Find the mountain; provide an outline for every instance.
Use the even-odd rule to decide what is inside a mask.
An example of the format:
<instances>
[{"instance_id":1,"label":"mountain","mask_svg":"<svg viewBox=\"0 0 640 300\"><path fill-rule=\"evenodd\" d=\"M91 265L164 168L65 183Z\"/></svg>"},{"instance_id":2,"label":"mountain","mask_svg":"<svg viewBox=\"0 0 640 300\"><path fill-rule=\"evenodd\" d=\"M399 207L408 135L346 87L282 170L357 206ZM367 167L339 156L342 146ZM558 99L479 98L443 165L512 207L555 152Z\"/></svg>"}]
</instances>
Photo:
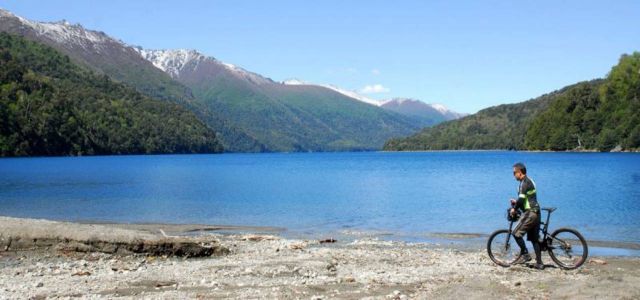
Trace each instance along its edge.
<instances>
[{"instance_id":1,"label":"mountain","mask_svg":"<svg viewBox=\"0 0 640 300\"><path fill-rule=\"evenodd\" d=\"M193 50L149 50L128 45L101 32L86 29L79 25L66 22L34 22L0 9L0 31L21 35L31 40L44 43L69 56L73 61L131 87L152 98L179 104L194 112L196 116L214 130L227 151L237 152L288 151L327 151L379 149L389 137L411 134L420 128L440 122L409 114L404 109L397 113L386 107L380 107L380 102L336 87L305 84L279 83L260 75L201 54Z\"/></svg>"},{"instance_id":2,"label":"mountain","mask_svg":"<svg viewBox=\"0 0 640 300\"><path fill-rule=\"evenodd\" d=\"M0 156L63 155L183 153L207 153L223 151L214 133L191 112L176 104L152 99L129 87L75 64L66 56L46 45L28 40L20 36L0 32Z\"/></svg>"},{"instance_id":3,"label":"mountain","mask_svg":"<svg viewBox=\"0 0 640 300\"><path fill-rule=\"evenodd\" d=\"M191 89L196 99L211 109L216 110L233 120L235 124L267 147L268 151L335 151L380 149L386 139L394 136L412 133L420 128L413 120L399 114L393 113L344 95L329 88L315 85L279 83L255 73L201 54L193 50L147 50L139 48L137 51L159 69L163 70L173 78Z\"/></svg>"},{"instance_id":4,"label":"mountain","mask_svg":"<svg viewBox=\"0 0 640 300\"><path fill-rule=\"evenodd\" d=\"M380 106L381 102L377 100L369 98L360 94L356 92L343 89L333 85L323 85L307 83L307 82L296 79L289 79L291 80L286 80L281 83L288 85L300 85L315 86L319 86L327 88L339 93L356 100L376 106Z\"/></svg>"},{"instance_id":5,"label":"mountain","mask_svg":"<svg viewBox=\"0 0 640 300\"><path fill-rule=\"evenodd\" d=\"M75 61L130 86L151 97L181 104L192 111L211 128L215 129L226 150L237 152L272 151L318 151L379 149L389 137L408 134L418 129L411 119L395 114L354 104L352 98L344 97L326 88L319 89L305 87L289 88L257 74L188 51L166 52L145 50L139 47L132 47L101 32L88 30L79 25L72 25L67 22L34 22L14 15L7 11L0 10L0 30L20 35L49 45L68 55ZM201 62L206 71L198 70Z\"/></svg>"},{"instance_id":6,"label":"mountain","mask_svg":"<svg viewBox=\"0 0 640 300\"><path fill-rule=\"evenodd\" d=\"M460 118L466 115L452 111L441 104L428 104L418 100L406 98L399 98L387 100L377 100L367 97L356 92L344 89L331 85L323 85L313 84L297 79L291 79L281 82L287 85L306 85L311 86L313 85L328 88L349 97L371 105L378 106L386 110L395 112L409 117L422 127L428 126L432 126L441 122Z\"/></svg>"},{"instance_id":7,"label":"mountain","mask_svg":"<svg viewBox=\"0 0 640 300\"><path fill-rule=\"evenodd\" d=\"M48 45L67 55L75 62L87 67L100 74L104 74L115 80L123 83L154 99L158 99L182 105L192 111L211 128L216 130L218 136L225 147L225 151L240 152L249 152L262 151L266 148L248 135L241 129L234 126L232 121L215 111L210 109L196 101L190 89L182 84L174 80L167 74L142 57L137 49L111 37L102 32L89 30L77 24L71 24L65 21L55 22L36 22L15 15L8 11L0 9L0 32L6 32L22 36L28 39Z\"/></svg>"},{"instance_id":8,"label":"mountain","mask_svg":"<svg viewBox=\"0 0 640 300\"><path fill-rule=\"evenodd\" d=\"M431 126L447 121L457 119L463 116L463 114L457 113L452 111L440 104L428 104L422 101L406 98L397 98L385 101L380 104L381 107L387 110L396 112L414 118L424 127Z\"/></svg>"},{"instance_id":9,"label":"mountain","mask_svg":"<svg viewBox=\"0 0 640 300\"><path fill-rule=\"evenodd\" d=\"M443 123L408 137L392 139L386 143L384 149L390 151L436 150L451 149L504 149L527 150L589 150L608 151L613 149L636 151L640 149L640 72L640 53L636 52L630 55L623 55L617 65L613 67L606 78L578 83L522 103L495 106L458 120Z\"/></svg>"},{"instance_id":10,"label":"mountain","mask_svg":"<svg viewBox=\"0 0 640 300\"><path fill-rule=\"evenodd\" d=\"M584 85L573 89L552 103L548 109L536 116L528 128L525 137L525 147L529 149L552 150L597 150L601 151L620 150L629 150L636 151L640 150L640 52L635 52L630 55L623 55L617 65L613 67L606 78L598 85Z\"/></svg>"},{"instance_id":11,"label":"mountain","mask_svg":"<svg viewBox=\"0 0 640 300\"><path fill-rule=\"evenodd\" d=\"M29 39L43 43L52 47L71 57L75 61L87 66L97 72L106 74L115 80L127 83L147 95L155 98L172 100L176 102L188 101L190 91L182 85L174 81L161 71L156 69L139 55L134 49L123 42L110 37L103 32L88 30L77 24L71 24L65 21L55 22L35 22L15 15L5 10L0 9L0 31L23 36Z\"/></svg>"},{"instance_id":12,"label":"mountain","mask_svg":"<svg viewBox=\"0 0 640 300\"><path fill-rule=\"evenodd\" d=\"M389 151L449 150L488 149L524 149L524 136L526 132L526 127L536 114L544 110L562 91L557 91L519 104L506 104L488 108L460 119L442 123L430 128L426 128L418 133L408 137L391 139L385 143L384 150Z\"/></svg>"}]
</instances>

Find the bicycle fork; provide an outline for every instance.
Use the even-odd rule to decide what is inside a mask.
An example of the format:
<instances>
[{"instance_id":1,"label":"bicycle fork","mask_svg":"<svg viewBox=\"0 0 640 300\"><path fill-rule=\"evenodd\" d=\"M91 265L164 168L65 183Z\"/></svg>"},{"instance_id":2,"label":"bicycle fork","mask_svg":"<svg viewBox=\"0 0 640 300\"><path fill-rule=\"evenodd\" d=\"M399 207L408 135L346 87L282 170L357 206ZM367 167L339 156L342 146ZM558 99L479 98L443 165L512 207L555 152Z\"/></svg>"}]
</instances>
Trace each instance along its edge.
<instances>
[{"instance_id":1,"label":"bicycle fork","mask_svg":"<svg viewBox=\"0 0 640 300\"><path fill-rule=\"evenodd\" d=\"M513 221L510 221L508 232L507 237L506 235L505 248L505 252L508 252L510 249L510 238L512 234Z\"/></svg>"}]
</instances>

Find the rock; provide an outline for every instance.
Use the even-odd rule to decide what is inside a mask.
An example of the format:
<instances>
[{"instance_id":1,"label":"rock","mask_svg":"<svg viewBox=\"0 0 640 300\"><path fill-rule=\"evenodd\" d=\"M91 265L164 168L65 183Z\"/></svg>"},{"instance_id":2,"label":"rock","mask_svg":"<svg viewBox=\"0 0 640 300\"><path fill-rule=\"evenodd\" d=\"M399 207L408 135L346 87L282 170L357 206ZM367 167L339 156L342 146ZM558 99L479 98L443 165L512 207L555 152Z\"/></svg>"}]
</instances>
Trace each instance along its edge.
<instances>
[{"instance_id":1,"label":"rock","mask_svg":"<svg viewBox=\"0 0 640 300\"><path fill-rule=\"evenodd\" d=\"M289 248L293 250L300 250L304 249L307 245L306 243L302 242L300 243L293 243L289 245Z\"/></svg>"},{"instance_id":2,"label":"rock","mask_svg":"<svg viewBox=\"0 0 640 300\"><path fill-rule=\"evenodd\" d=\"M79 271L74 273L70 276L89 276L92 274L88 271Z\"/></svg>"},{"instance_id":3,"label":"rock","mask_svg":"<svg viewBox=\"0 0 640 300\"><path fill-rule=\"evenodd\" d=\"M623 149L621 145L616 145L616 147L614 147L614 148L609 151L611 152L621 152Z\"/></svg>"},{"instance_id":4,"label":"rock","mask_svg":"<svg viewBox=\"0 0 640 300\"><path fill-rule=\"evenodd\" d=\"M606 265L608 263L604 260L600 259L591 258L589 261L590 264L602 265Z\"/></svg>"},{"instance_id":5,"label":"rock","mask_svg":"<svg viewBox=\"0 0 640 300\"><path fill-rule=\"evenodd\" d=\"M43 287L45 285L41 282L39 282L34 286L37 288Z\"/></svg>"},{"instance_id":6,"label":"rock","mask_svg":"<svg viewBox=\"0 0 640 300\"><path fill-rule=\"evenodd\" d=\"M331 263L327 265L326 268L329 272L336 272L337 270L337 268L335 264L331 264Z\"/></svg>"},{"instance_id":7,"label":"rock","mask_svg":"<svg viewBox=\"0 0 640 300\"><path fill-rule=\"evenodd\" d=\"M274 236L268 235L263 235L251 234L247 234L249 235L245 235L240 238L244 241L256 241L256 242L265 240L269 241L270 240L277 240L278 238Z\"/></svg>"},{"instance_id":8,"label":"rock","mask_svg":"<svg viewBox=\"0 0 640 300\"><path fill-rule=\"evenodd\" d=\"M330 238L328 239L320 240L319 242L320 244L329 243L334 243L338 241L332 238Z\"/></svg>"},{"instance_id":9,"label":"rock","mask_svg":"<svg viewBox=\"0 0 640 300\"><path fill-rule=\"evenodd\" d=\"M348 276L344 278L343 281L344 282L348 283L352 283L356 282L355 278L351 277L352 276Z\"/></svg>"}]
</instances>

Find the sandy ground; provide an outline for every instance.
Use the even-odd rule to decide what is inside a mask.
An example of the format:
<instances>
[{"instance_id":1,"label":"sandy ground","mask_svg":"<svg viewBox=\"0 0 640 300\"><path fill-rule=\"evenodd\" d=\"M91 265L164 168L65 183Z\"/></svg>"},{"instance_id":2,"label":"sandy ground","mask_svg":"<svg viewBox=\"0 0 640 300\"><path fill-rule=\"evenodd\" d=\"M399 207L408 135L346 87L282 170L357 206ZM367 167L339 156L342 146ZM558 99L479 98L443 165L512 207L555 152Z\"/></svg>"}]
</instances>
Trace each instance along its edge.
<instances>
[{"instance_id":1,"label":"sandy ground","mask_svg":"<svg viewBox=\"0 0 640 300\"><path fill-rule=\"evenodd\" d=\"M218 234L213 231L206 231L196 239L200 243L219 246L229 250L227 254L203 258L191 258L120 253L86 252L56 247L34 247L28 250L0 249L0 299L91 298L157 298L180 299L188 298L285 299L492 299L583 299L587 298L608 299L640 299L640 258L604 257L593 258L579 270L565 271L554 267L549 257L544 257L547 268L541 272L525 265L508 268L498 267L490 261L483 249L456 249L439 247L432 244L395 242L367 238L331 243L321 243L317 240L298 240L281 238L275 235L239 234ZM38 234L63 238L67 235L77 238L98 238L92 231L102 231L100 238L108 240L115 238L107 233L111 230L119 236L135 240L141 237L155 239L160 235L165 239L176 233L168 226L163 234L154 232L154 224L143 227L119 225L87 225L0 217L0 239L30 232L29 239ZM22 226L12 226L18 220Z\"/></svg>"}]
</instances>

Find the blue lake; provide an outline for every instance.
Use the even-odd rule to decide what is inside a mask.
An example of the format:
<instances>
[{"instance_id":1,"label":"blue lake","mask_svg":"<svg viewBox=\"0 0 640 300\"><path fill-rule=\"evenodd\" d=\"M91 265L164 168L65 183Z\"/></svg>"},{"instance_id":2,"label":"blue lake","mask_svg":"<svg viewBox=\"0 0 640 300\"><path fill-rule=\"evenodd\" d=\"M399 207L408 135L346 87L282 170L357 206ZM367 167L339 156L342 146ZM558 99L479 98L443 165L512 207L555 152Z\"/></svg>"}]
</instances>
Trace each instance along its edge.
<instances>
[{"instance_id":1,"label":"blue lake","mask_svg":"<svg viewBox=\"0 0 640 300\"><path fill-rule=\"evenodd\" d=\"M551 227L570 226L580 230L588 240L614 241L640 243L640 154L624 153L542 153L489 151L485 152L363 153L312 153L189 155L24 158L0 158L0 215L78 221L188 223L203 224L274 226L286 228L289 233L322 234L347 230L385 232L398 236L420 238L435 233L488 233L507 226L505 215L509 198L516 196L517 182L513 179L511 165L520 160L527 165L530 177L536 181L540 205L559 207L552 215Z\"/></svg>"}]
</instances>

